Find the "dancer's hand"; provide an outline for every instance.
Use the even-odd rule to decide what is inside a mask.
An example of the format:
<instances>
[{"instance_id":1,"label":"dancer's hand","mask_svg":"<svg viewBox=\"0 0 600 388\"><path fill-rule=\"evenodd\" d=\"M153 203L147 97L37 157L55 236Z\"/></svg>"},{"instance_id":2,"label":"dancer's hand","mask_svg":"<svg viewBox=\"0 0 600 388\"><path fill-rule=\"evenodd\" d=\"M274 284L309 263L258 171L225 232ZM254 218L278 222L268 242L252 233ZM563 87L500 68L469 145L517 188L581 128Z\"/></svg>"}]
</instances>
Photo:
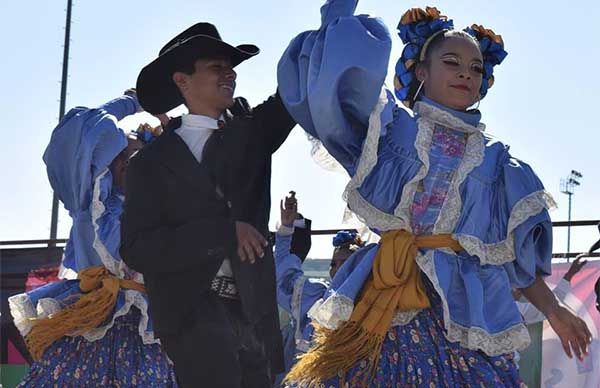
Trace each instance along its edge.
<instances>
[{"instance_id":1,"label":"dancer's hand","mask_svg":"<svg viewBox=\"0 0 600 388\"><path fill-rule=\"evenodd\" d=\"M559 306L547 316L549 323L558 336L562 344L564 351L570 359L574 352L579 360L583 360L583 357L588 353L587 349L592 340L592 336L585 322L563 306Z\"/></svg>"},{"instance_id":2,"label":"dancer's hand","mask_svg":"<svg viewBox=\"0 0 600 388\"><path fill-rule=\"evenodd\" d=\"M126 90L125 90L123 94L129 96L136 97L137 99L137 92L135 88L130 88ZM143 112L144 111L138 101L137 106L138 106L136 112L137 113Z\"/></svg>"},{"instance_id":3,"label":"dancer's hand","mask_svg":"<svg viewBox=\"0 0 600 388\"><path fill-rule=\"evenodd\" d=\"M264 257L264 247L268 246L267 240L251 225L247 223L239 221L236 221L236 232L238 247L238 254L242 262L247 261L252 264L254 263L257 257Z\"/></svg>"},{"instance_id":4,"label":"dancer's hand","mask_svg":"<svg viewBox=\"0 0 600 388\"><path fill-rule=\"evenodd\" d=\"M587 263L587 260L582 260L585 255L586 254L582 254L577 256L566 273L563 278L569 282L571 281L572 277L578 273Z\"/></svg>"},{"instance_id":5,"label":"dancer's hand","mask_svg":"<svg viewBox=\"0 0 600 388\"><path fill-rule=\"evenodd\" d=\"M291 191L289 196L286 196L285 201L285 207L284 204L284 200L281 200L280 202L281 222L283 226L292 227L295 219L297 218L297 200L295 197L295 192Z\"/></svg>"},{"instance_id":6,"label":"dancer's hand","mask_svg":"<svg viewBox=\"0 0 600 388\"><path fill-rule=\"evenodd\" d=\"M169 123L171 118L165 113L160 114L152 115L155 117L160 121L161 125L162 128L165 129Z\"/></svg>"}]
</instances>

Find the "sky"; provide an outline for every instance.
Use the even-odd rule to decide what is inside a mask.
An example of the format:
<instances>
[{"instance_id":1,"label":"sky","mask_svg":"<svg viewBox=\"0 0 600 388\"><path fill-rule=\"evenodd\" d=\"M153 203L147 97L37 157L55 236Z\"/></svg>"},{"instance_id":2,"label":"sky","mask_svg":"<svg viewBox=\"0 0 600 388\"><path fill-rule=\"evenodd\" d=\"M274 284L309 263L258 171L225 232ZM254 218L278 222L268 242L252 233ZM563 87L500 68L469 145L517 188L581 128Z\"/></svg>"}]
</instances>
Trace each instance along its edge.
<instances>
[{"instance_id":1,"label":"sky","mask_svg":"<svg viewBox=\"0 0 600 388\"><path fill-rule=\"evenodd\" d=\"M502 65L495 69L496 83L479 106L488 131L510 146L512 155L529 162L560 206L550 214L554 221L567 220L568 197L560 193L559 183L572 169L582 172L583 178L573 197L572 218L576 220L600 219L600 170L599 165L600 123L598 119L600 80L597 74L600 61L600 33L594 18L600 11L600 2L595 0L547 1L488 1L444 0L428 3L407 2L395 0L365 0L358 4L357 13L381 16L392 34L393 46L387 84L392 85L393 67L402 50L402 44L396 33L396 26L403 12L410 7L436 6L462 28L473 23L482 24L503 36L508 56ZM236 95L245 97L255 106L276 90L276 68L278 60L292 38L299 33L319 26L321 0L230 0L226 2L178 0L162 1L74 1L66 110L76 106L97 106L117 96L134 85L140 69L155 58L160 48L174 36L196 22L207 21L216 24L224 40L233 44L252 43L261 47L261 54L239 66ZM4 120L0 145L0 241L49 238L52 194L41 157L58 119L66 1L1 1L0 6L3 59L0 65L0 111ZM345 204L341 197L348 178L342 174L322 170L310 157L310 144L299 126L274 156L272 184L273 209L271 219L273 227L279 216L278 200L290 190L297 191L300 212L313 220L313 229L341 228ZM586 250L599 237L596 227L572 228L572 251ZM332 250L330 237L315 237L310 257L329 258ZM158 123L143 112L120 122L123 129L132 130L141 122ZM566 252L566 228L555 228L554 252ZM67 238L71 223L67 213L61 209L57 236Z\"/></svg>"}]
</instances>

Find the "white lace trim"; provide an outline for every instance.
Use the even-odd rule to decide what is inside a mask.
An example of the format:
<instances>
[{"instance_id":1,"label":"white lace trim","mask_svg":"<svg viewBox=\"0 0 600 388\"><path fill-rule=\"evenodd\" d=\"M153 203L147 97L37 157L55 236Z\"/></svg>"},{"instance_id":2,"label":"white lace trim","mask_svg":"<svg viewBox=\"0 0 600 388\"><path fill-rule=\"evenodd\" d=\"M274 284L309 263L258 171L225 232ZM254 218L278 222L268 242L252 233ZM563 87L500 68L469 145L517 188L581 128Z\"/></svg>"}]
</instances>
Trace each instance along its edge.
<instances>
[{"instance_id":1,"label":"white lace trim","mask_svg":"<svg viewBox=\"0 0 600 388\"><path fill-rule=\"evenodd\" d=\"M36 309L36 313L38 318L47 317L61 310L63 307L60 302L52 298L43 298L38 300Z\"/></svg>"},{"instance_id":2,"label":"white lace trim","mask_svg":"<svg viewBox=\"0 0 600 388\"><path fill-rule=\"evenodd\" d=\"M349 192L359 188L377 163L377 152L381 131L381 115L388 101L388 97L385 88L382 88L379 98L369 118L369 125L366 137L364 141L360 158L356 171L346 188L344 194L345 198Z\"/></svg>"},{"instance_id":3,"label":"white lace trim","mask_svg":"<svg viewBox=\"0 0 600 388\"><path fill-rule=\"evenodd\" d=\"M315 163L325 170L343 174L346 175L346 171L340 163L336 159L332 157L323 145L321 141L307 133L307 137L311 145L311 150L310 154Z\"/></svg>"},{"instance_id":4,"label":"white lace trim","mask_svg":"<svg viewBox=\"0 0 600 388\"><path fill-rule=\"evenodd\" d=\"M419 182L425 178L430 168L429 157L429 151L432 142L434 126L432 122L422 117L417 119L417 125L418 129L414 145L417 152L418 157L423 164L417 173L403 188L400 202L394 211L395 216L403 220L403 225L402 229L412 232L411 219L411 208L418 186Z\"/></svg>"},{"instance_id":5,"label":"white lace trim","mask_svg":"<svg viewBox=\"0 0 600 388\"><path fill-rule=\"evenodd\" d=\"M35 308L29 297L26 293L11 296L8 300L12 317L15 325L24 338L29 333L32 327L31 319L40 318L44 318L61 310L64 306L60 301L52 298L44 298L40 299ZM147 302L143 295L139 292L135 290L124 290L125 294L125 304L118 310L114 314L110 322L106 325L91 330L83 335L86 340L91 342L103 338L108 330L113 327L116 318L127 314L130 310L132 306L136 306L141 312L140 321L138 327L138 332L144 344L148 344L161 343L158 339L154 337L153 332L146 331L148 326L149 318L147 311L148 307Z\"/></svg>"},{"instance_id":6,"label":"white lace trim","mask_svg":"<svg viewBox=\"0 0 600 388\"><path fill-rule=\"evenodd\" d=\"M95 341L103 338L108 330L113 327L116 318L126 315L134 305L141 311L140 321L138 327L138 332L144 344L160 343L152 332L147 331L149 319L147 302L143 294L135 290L123 290L125 302L114 314L110 322L106 325L91 330L83 335L86 340ZM51 314L55 313L63 308L61 302L53 298L43 298L39 300L35 309L27 293L23 293L9 298L10 309L15 324L22 336L26 336L31 329L30 319L46 317ZM94 227L95 235L93 246L97 252L104 266L112 273L123 279L125 271L134 274L133 279L137 282L143 283L143 277L139 274L128 269L124 262L114 259L100 239L98 233L99 227L97 221L105 211L105 206L100 200L100 180L108 173L108 169L101 174L95 180L91 207L92 221ZM70 278L74 271L61 265L61 272Z\"/></svg>"},{"instance_id":7,"label":"white lace trim","mask_svg":"<svg viewBox=\"0 0 600 388\"><path fill-rule=\"evenodd\" d=\"M153 332L146 331L148 326L149 318L147 311L148 307L147 302L143 295L139 291L133 290L124 290L125 294L125 304L117 311L116 311L111 320L107 325L93 329L83 335L86 340L92 342L100 339L104 337L109 329L113 327L116 319L127 314L130 310L132 306L136 306L141 311L140 321L138 327L138 333L142 339L142 342L147 345L156 343L160 343L159 339L154 337Z\"/></svg>"},{"instance_id":8,"label":"white lace trim","mask_svg":"<svg viewBox=\"0 0 600 388\"><path fill-rule=\"evenodd\" d=\"M132 279L139 283L144 284L143 275L128 268L126 264L121 260L117 260L112 256L99 237L99 226L97 221L104 213L106 209L100 198L101 179L109 172L108 168L95 179L91 209L92 222L95 231L93 246L97 252L104 266L112 273L122 279L126 274L133 275ZM146 332L149 319L147 302L143 296L137 291L133 290L125 290L125 304L114 315L110 323L103 327L94 329L83 336L89 341L93 341L102 338L113 325L116 317L124 315L128 313L131 306L136 306L141 312L141 317L138 330L144 344L157 343L152 332Z\"/></svg>"},{"instance_id":9,"label":"white lace trim","mask_svg":"<svg viewBox=\"0 0 600 388\"><path fill-rule=\"evenodd\" d=\"M32 326L29 318L37 316L36 311L29 297L26 293L22 293L9 297L8 300L11 316L12 315L14 324L19 331L24 338L30 331Z\"/></svg>"},{"instance_id":10,"label":"white lace trim","mask_svg":"<svg viewBox=\"0 0 600 388\"><path fill-rule=\"evenodd\" d=\"M446 111L421 101L418 101L415 105L413 110L420 116L425 117L443 126L471 134L485 131L485 124L480 123L476 126L471 125L458 118Z\"/></svg>"},{"instance_id":11,"label":"white lace trim","mask_svg":"<svg viewBox=\"0 0 600 388\"><path fill-rule=\"evenodd\" d=\"M57 277L60 279L69 280L75 280L78 278L78 274L70 268L64 266L64 253L62 258Z\"/></svg>"},{"instance_id":12,"label":"white lace trim","mask_svg":"<svg viewBox=\"0 0 600 388\"><path fill-rule=\"evenodd\" d=\"M446 338L452 342L458 342L464 347L474 350L481 350L490 356L495 356L512 352L524 349L530 345L530 338L527 328L521 323L513 326L499 333L491 334L480 328L476 327L467 328L455 322L450 319L448 304L440 285L435 270L433 259L434 250L429 250L424 254L420 253L417 255L416 262L432 283L442 302L443 312L443 317L446 330ZM448 253L452 253L448 249L444 249Z\"/></svg>"},{"instance_id":13,"label":"white lace trim","mask_svg":"<svg viewBox=\"0 0 600 388\"><path fill-rule=\"evenodd\" d=\"M540 190L532 193L522 198L514 205L509 218L507 234L506 239L496 243L486 244L475 236L463 234L456 234L453 236L465 250L470 255L479 257L481 264L486 264L501 265L508 262L514 261L516 257L514 243L514 230L529 218L538 214L545 209L551 209L557 206L550 193L544 190Z\"/></svg>"},{"instance_id":14,"label":"white lace trim","mask_svg":"<svg viewBox=\"0 0 600 388\"><path fill-rule=\"evenodd\" d=\"M328 329L333 330L337 329L341 323L348 321L354 308L354 304L353 300L343 295L336 293L334 293L324 300L320 298L310 309L307 314L311 320Z\"/></svg>"},{"instance_id":15,"label":"white lace trim","mask_svg":"<svg viewBox=\"0 0 600 388\"><path fill-rule=\"evenodd\" d=\"M391 327L399 326L403 326L411 322L414 318L417 315L423 310L421 309L415 309L417 310L399 311L397 312L393 318L391 325Z\"/></svg>"},{"instance_id":16,"label":"white lace trim","mask_svg":"<svg viewBox=\"0 0 600 388\"><path fill-rule=\"evenodd\" d=\"M392 215L384 212L375 207L362 197L358 190L353 190L348 192L346 199L349 206L355 213L360 220L367 224L371 228L383 231L402 229L406 229L407 225L401 220Z\"/></svg>"},{"instance_id":17,"label":"white lace trim","mask_svg":"<svg viewBox=\"0 0 600 388\"><path fill-rule=\"evenodd\" d=\"M291 313L292 317L295 321L295 334L294 336L296 344L302 338L302 334L300 330L300 324L301 316L300 318L301 306L301 302L304 286L307 279L305 276L300 276L294 283L291 301Z\"/></svg>"},{"instance_id":18,"label":"white lace trim","mask_svg":"<svg viewBox=\"0 0 600 388\"><path fill-rule=\"evenodd\" d=\"M485 145L483 135L481 131L469 133L463 157L456 171L448 189L445 201L441 209L433 229L433 234L452 233L455 229L461 214L462 206L462 199L460 191L460 187L472 170L482 164L484 157L484 149Z\"/></svg>"},{"instance_id":19,"label":"white lace trim","mask_svg":"<svg viewBox=\"0 0 600 388\"><path fill-rule=\"evenodd\" d=\"M93 247L97 252L102 263L111 273L121 279L123 279L125 274L125 263L113 257L99 238L99 229L98 220L104 213L106 209L105 206L100 199L101 189L101 180L108 174L109 170L105 169L95 180L94 183L92 201L90 206L91 210L92 223L94 228L94 236Z\"/></svg>"}]
</instances>

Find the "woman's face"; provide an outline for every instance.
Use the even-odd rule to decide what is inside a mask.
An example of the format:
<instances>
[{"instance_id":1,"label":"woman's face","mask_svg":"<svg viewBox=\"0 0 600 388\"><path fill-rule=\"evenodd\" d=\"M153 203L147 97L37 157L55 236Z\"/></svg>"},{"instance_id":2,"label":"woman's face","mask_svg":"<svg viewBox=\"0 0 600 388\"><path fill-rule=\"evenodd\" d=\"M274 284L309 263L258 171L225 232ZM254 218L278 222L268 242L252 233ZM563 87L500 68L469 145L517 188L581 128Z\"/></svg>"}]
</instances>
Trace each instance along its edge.
<instances>
[{"instance_id":1,"label":"woman's face","mask_svg":"<svg viewBox=\"0 0 600 388\"><path fill-rule=\"evenodd\" d=\"M332 280L339 269L344 263L354 252L347 248L339 248L334 250L330 266L330 277Z\"/></svg>"},{"instance_id":2,"label":"woman's face","mask_svg":"<svg viewBox=\"0 0 600 388\"><path fill-rule=\"evenodd\" d=\"M416 75L419 80L424 81L423 90L425 95L432 100L452 109L463 111L477 102L479 98L479 93L482 82L483 68L482 56L477 43L470 39L460 36L449 36L438 46L431 51L427 62L417 68Z\"/></svg>"},{"instance_id":3,"label":"woman's face","mask_svg":"<svg viewBox=\"0 0 600 388\"><path fill-rule=\"evenodd\" d=\"M109 168L111 172L113 179L113 185L120 189L123 193L125 191L126 177L126 169L129 159L132 155L143 147L143 143L139 140L130 138L128 138L128 144L126 148L114 159Z\"/></svg>"}]
</instances>

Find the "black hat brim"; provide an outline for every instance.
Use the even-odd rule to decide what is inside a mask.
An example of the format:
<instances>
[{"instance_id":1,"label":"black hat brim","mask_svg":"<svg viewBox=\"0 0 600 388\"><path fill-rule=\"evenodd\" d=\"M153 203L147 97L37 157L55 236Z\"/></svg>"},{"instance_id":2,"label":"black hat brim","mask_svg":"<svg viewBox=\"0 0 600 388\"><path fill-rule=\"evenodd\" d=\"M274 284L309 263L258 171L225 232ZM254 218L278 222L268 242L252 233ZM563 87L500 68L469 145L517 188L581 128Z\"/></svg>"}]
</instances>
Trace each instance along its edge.
<instances>
[{"instance_id":1,"label":"black hat brim","mask_svg":"<svg viewBox=\"0 0 600 388\"><path fill-rule=\"evenodd\" d=\"M179 46L172 49L160 56L142 69L138 77L136 87L138 100L143 109L152 114L163 114L184 103L183 98L172 79L173 74L179 63L193 61L199 58L222 57L229 58L233 67L258 54L260 50L257 46L248 44L236 46L232 46L222 41L207 35L199 35L191 38Z\"/></svg>"}]
</instances>

